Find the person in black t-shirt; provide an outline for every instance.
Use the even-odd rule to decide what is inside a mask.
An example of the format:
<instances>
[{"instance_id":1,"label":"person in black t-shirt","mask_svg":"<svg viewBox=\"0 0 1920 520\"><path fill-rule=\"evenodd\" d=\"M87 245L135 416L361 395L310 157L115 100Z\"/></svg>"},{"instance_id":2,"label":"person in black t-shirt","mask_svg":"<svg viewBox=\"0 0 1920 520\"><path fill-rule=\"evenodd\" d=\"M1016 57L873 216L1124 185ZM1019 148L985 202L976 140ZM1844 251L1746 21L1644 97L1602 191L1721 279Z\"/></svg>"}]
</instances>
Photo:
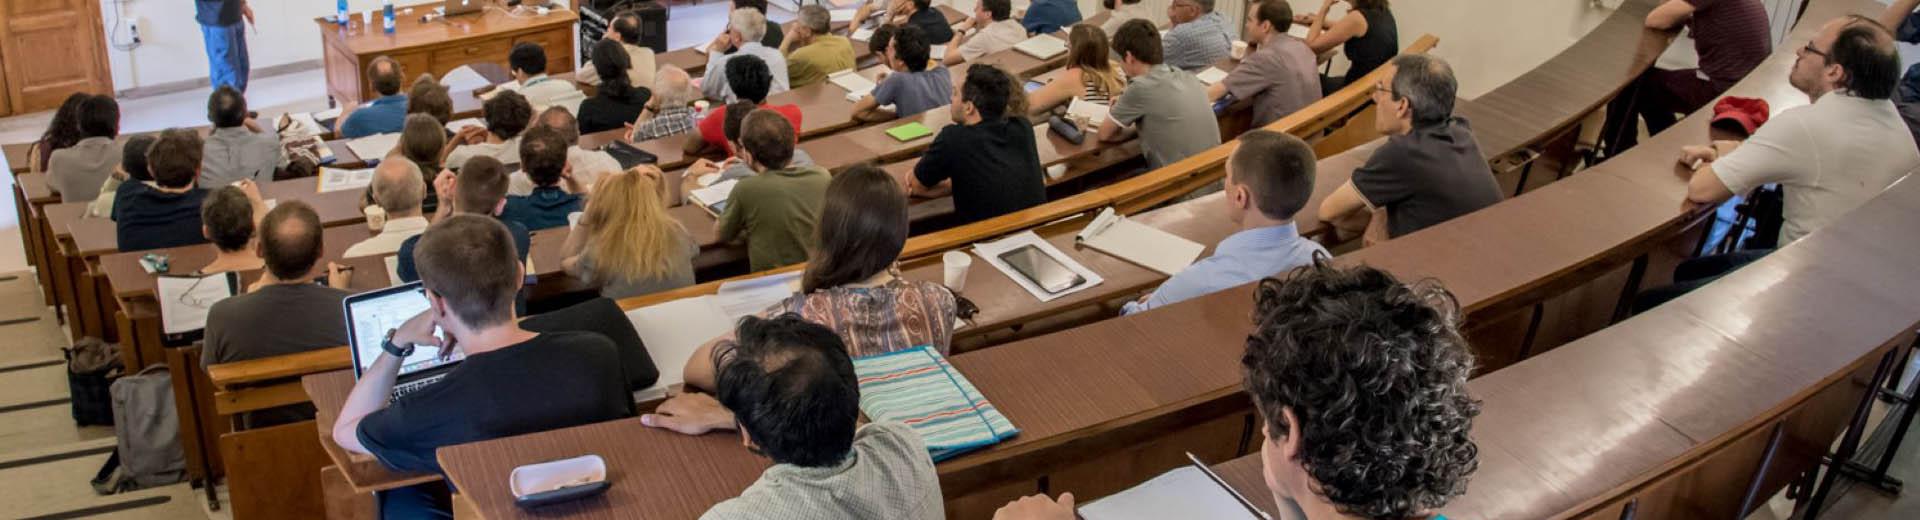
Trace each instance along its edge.
<instances>
[{"instance_id":1,"label":"person in black t-shirt","mask_svg":"<svg viewBox=\"0 0 1920 520\"><path fill-rule=\"evenodd\" d=\"M1485 157L1481 154L1467 120L1452 113L1457 86L1451 67L1442 59L1421 53L1398 56L1386 66L1388 76L1376 84L1372 94L1377 107L1376 126L1389 136L1361 168L1354 169L1351 180L1328 196L1318 211L1320 217L1349 237L1369 227L1373 210L1386 210L1387 238L1402 236L1497 203L1504 198Z\"/></svg>"},{"instance_id":2,"label":"person in black t-shirt","mask_svg":"<svg viewBox=\"0 0 1920 520\"><path fill-rule=\"evenodd\" d=\"M422 235L414 254L431 308L390 331L382 352L352 389L331 434L335 442L351 453L372 454L384 465L397 471L441 472L434 453L440 447L630 417L635 413L616 347L603 335L581 332L534 333L521 328L515 321L514 296L522 283L523 270L506 227L492 217L462 213L437 222ZM417 346L437 346L444 357L457 349L467 356L438 382L388 404L403 359ZM437 483L380 493L379 500L383 518L407 518L444 515L450 508L447 486ZM435 327L444 331L444 341L434 336Z\"/></svg>"},{"instance_id":3,"label":"person in black t-shirt","mask_svg":"<svg viewBox=\"0 0 1920 520\"><path fill-rule=\"evenodd\" d=\"M1039 160L1032 126L1024 117L1006 113L1014 84L1007 73L993 66L969 67L965 82L951 102L952 119L958 123L943 128L930 145L908 179L901 179L911 196L935 197L951 193L961 223L971 223L1041 204L1046 201L1044 173Z\"/></svg>"}]
</instances>

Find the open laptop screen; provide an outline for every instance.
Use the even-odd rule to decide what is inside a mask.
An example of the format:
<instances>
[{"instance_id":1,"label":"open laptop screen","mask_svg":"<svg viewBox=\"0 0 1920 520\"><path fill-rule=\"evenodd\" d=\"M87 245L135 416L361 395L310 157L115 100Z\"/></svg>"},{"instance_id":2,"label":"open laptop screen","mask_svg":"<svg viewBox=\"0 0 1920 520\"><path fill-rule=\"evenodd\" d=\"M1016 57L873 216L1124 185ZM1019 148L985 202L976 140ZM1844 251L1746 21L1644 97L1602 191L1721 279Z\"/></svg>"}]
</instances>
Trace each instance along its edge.
<instances>
[{"instance_id":1,"label":"open laptop screen","mask_svg":"<svg viewBox=\"0 0 1920 520\"><path fill-rule=\"evenodd\" d=\"M345 302L345 312L355 364L356 379L382 354L382 343L388 330L400 327L404 322L429 308L429 303L420 282L407 284L351 296ZM421 344L403 363L399 375L404 376L457 361L464 356L457 352L453 358L445 362L438 361L439 348ZM436 330L436 335L444 335Z\"/></svg>"}]
</instances>

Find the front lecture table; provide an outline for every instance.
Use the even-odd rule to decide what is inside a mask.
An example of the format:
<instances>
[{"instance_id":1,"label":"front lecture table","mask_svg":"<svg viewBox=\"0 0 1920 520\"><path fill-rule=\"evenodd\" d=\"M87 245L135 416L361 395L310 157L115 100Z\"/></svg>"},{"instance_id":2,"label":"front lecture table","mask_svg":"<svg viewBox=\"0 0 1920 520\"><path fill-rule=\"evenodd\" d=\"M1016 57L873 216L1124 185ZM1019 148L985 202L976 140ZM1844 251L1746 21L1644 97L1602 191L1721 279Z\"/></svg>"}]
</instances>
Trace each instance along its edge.
<instances>
[{"instance_id":1,"label":"front lecture table","mask_svg":"<svg viewBox=\"0 0 1920 520\"><path fill-rule=\"evenodd\" d=\"M547 72L558 75L572 71L577 53L574 48L576 13L569 9L554 9L543 15L507 13L506 8L491 0L482 0L487 6L482 12L458 15L428 22L421 20L437 3L397 8L395 32L390 34L362 23L357 15L344 27L327 17L315 18L321 37L327 82L327 93L340 105L356 105L375 96L370 83L362 76L368 65L378 56L388 56L399 62L409 74L428 73L438 78L460 66L475 63L492 63L505 66L512 47L520 43L535 43L545 49L548 59Z\"/></svg>"}]
</instances>

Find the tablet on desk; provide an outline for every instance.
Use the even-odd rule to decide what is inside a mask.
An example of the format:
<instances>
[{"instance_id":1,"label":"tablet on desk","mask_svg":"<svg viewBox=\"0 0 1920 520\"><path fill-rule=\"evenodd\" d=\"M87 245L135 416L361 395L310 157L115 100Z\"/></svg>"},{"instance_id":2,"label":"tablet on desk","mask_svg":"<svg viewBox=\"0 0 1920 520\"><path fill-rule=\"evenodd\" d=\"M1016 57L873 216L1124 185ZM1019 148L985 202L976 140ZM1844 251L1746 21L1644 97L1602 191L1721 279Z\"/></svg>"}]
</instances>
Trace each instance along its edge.
<instances>
[{"instance_id":1,"label":"tablet on desk","mask_svg":"<svg viewBox=\"0 0 1920 520\"><path fill-rule=\"evenodd\" d=\"M1031 244L998 255L1000 259L1043 290L1050 294L1059 293L1085 282L1085 278L1073 271L1056 259Z\"/></svg>"}]
</instances>

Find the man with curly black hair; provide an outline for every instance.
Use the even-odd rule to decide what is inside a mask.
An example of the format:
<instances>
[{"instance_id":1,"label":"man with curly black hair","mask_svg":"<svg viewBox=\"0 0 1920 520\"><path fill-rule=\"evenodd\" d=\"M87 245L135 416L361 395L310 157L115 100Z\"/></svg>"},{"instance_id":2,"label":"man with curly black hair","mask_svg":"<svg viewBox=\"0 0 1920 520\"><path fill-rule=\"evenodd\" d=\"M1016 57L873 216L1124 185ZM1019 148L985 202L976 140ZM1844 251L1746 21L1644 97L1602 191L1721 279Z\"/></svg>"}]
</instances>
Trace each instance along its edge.
<instances>
[{"instance_id":1,"label":"man with curly black hair","mask_svg":"<svg viewBox=\"0 0 1920 520\"><path fill-rule=\"evenodd\" d=\"M1263 280L1257 291L1253 325L1242 360L1245 387L1263 419L1261 455L1266 483L1277 504L1295 504L1308 519L1356 518L1393 519L1433 518L1441 507L1465 492L1469 478L1477 468L1477 447L1469 432L1481 405L1467 393L1466 381L1475 366L1458 327L1461 313L1451 294L1432 282L1402 283L1390 274L1370 267L1338 268L1323 258L1280 277ZM1056 502L1042 495L1024 498L1001 509L995 519L1074 518L1070 493Z\"/></svg>"}]
</instances>

